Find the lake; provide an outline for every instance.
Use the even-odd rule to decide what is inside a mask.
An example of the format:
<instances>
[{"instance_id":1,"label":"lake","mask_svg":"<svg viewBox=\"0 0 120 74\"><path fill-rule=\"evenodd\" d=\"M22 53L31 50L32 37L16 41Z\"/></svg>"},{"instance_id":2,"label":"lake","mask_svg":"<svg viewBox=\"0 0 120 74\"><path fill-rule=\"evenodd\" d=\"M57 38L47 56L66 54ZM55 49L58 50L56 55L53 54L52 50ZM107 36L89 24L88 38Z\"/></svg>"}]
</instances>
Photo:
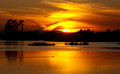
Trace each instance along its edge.
<instances>
[{"instance_id":1,"label":"lake","mask_svg":"<svg viewBox=\"0 0 120 74\"><path fill-rule=\"evenodd\" d=\"M89 42L89 45L72 45L74 46L69 45L65 45L65 42L57 42L43 41L42 42L55 43L55 46L29 46L29 44L36 42L41 42L41 41L6 41L2 40L4 41L0 41L0 74L120 74L120 44L119 46L118 42Z\"/></svg>"}]
</instances>

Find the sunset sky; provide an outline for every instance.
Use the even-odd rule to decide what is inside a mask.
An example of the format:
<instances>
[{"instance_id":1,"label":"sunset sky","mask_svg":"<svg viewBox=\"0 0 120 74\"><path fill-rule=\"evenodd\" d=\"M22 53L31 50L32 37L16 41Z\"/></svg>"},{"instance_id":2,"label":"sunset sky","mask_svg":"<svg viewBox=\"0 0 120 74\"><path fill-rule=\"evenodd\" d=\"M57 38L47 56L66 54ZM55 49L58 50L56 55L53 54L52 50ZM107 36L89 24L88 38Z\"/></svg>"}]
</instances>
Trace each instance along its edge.
<instances>
[{"instance_id":1,"label":"sunset sky","mask_svg":"<svg viewBox=\"0 0 120 74\"><path fill-rule=\"evenodd\" d=\"M76 31L80 29L87 28L89 28L96 31L109 29L113 30L114 29L120 28L120 0L0 0L0 30L2 30L4 29L4 25L8 19L19 19L17 20L23 19L25 20L24 25L25 23L25 30L61 30L61 31L65 30Z\"/></svg>"}]
</instances>

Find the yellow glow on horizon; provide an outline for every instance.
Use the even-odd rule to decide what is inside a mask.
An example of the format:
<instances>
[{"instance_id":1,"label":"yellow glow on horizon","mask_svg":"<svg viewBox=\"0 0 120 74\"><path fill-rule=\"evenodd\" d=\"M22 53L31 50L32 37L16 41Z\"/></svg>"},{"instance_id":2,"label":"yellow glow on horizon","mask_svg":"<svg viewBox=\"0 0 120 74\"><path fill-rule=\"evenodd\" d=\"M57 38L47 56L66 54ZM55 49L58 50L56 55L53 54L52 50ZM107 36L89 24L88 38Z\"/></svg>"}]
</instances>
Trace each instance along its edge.
<instances>
[{"instance_id":1,"label":"yellow glow on horizon","mask_svg":"<svg viewBox=\"0 0 120 74\"><path fill-rule=\"evenodd\" d=\"M54 30L52 29L56 28L60 26L64 28L60 28L65 30L66 29L71 29L77 26L78 24L80 27L80 23L72 21L63 21L65 22L60 22L56 24L54 24L46 28L46 30Z\"/></svg>"},{"instance_id":2,"label":"yellow glow on horizon","mask_svg":"<svg viewBox=\"0 0 120 74\"><path fill-rule=\"evenodd\" d=\"M50 26L45 29L46 30L50 31L55 30L64 32L64 30L69 30L69 32L76 32L80 30L80 29L84 29L81 27L92 27L85 23L82 23L74 21L65 21L63 22L59 22L56 24L54 24Z\"/></svg>"}]
</instances>

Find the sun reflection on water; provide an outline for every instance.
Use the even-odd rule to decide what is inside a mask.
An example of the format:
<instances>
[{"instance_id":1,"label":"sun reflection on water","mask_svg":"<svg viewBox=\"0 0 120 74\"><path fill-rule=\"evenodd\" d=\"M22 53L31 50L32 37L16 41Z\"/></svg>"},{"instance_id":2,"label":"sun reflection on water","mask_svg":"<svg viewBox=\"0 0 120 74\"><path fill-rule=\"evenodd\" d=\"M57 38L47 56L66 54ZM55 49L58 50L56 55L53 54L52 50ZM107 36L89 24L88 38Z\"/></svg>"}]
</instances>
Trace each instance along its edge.
<instances>
[{"instance_id":1,"label":"sun reflection on water","mask_svg":"<svg viewBox=\"0 0 120 74\"><path fill-rule=\"evenodd\" d=\"M57 67L61 68L59 70L63 72L72 72L79 71L84 72L88 70L89 69L89 65L87 63L85 59L80 59L76 58L79 56L79 58L82 58L83 57L82 54L78 54L74 51L60 51L58 52L50 52L53 54L54 53L55 55L55 57L51 59L50 59L52 64L57 65L59 66Z\"/></svg>"}]
</instances>

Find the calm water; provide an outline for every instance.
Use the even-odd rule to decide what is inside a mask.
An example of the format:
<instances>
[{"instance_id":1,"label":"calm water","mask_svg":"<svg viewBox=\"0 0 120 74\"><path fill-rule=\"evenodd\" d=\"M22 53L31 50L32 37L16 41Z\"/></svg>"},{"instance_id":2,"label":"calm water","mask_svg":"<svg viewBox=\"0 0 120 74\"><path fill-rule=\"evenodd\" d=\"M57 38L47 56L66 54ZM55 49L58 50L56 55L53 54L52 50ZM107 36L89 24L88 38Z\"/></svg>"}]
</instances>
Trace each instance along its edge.
<instances>
[{"instance_id":1,"label":"calm water","mask_svg":"<svg viewBox=\"0 0 120 74\"><path fill-rule=\"evenodd\" d=\"M29 46L29 44L36 42L41 42L39 41L0 41L0 74L120 74L120 45L116 44L119 42L90 42L90 45L81 45L75 46L65 45L64 42L47 42L50 43L54 43L57 45L53 46Z\"/></svg>"}]
</instances>

